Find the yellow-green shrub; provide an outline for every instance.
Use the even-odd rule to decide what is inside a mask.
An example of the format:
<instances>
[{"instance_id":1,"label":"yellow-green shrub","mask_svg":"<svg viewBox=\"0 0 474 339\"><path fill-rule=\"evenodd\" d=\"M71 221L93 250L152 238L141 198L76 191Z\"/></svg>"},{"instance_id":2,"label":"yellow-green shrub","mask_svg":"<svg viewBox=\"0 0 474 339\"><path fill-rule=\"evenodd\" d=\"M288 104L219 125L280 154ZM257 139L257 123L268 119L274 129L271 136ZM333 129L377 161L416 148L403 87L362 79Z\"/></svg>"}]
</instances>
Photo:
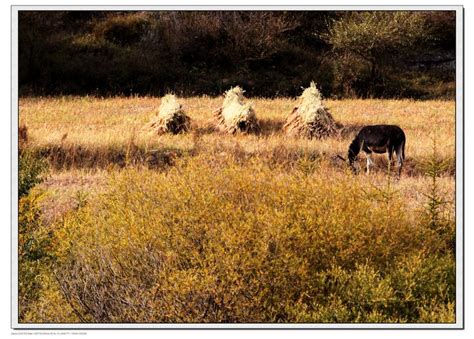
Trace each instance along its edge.
<instances>
[{"instance_id":1,"label":"yellow-green shrub","mask_svg":"<svg viewBox=\"0 0 474 339\"><path fill-rule=\"evenodd\" d=\"M18 301L19 313L19 321L25 320L25 315L39 296L42 285L42 272L45 266L45 262L49 261L51 257L52 251L49 240L51 234L42 222L41 215L40 203L43 196L41 193L30 193L19 200L18 240L18 281L19 285L18 289L19 295Z\"/></svg>"},{"instance_id":2,"label":"yellow-green shrub","mask_svg":"<svg viewBox=\"0 0 474 339\"><path fill-rule=\"evenodd\" d=\"M71 321L114 322L396 322L438 321L433 310L443 310L442 319L454 320L454 260L450 254L431 246L438 240L401 196L394 194L389 201L380 201L365 193L365 178L320 169L312 174L266 166L250 159L245 166L223 156L208 157L183 158L168 172L156 172L144 169L127 169L112 177L107 192L66 216L57 229L54 239L56 261L54 269L69 307L78 311Z\"/></svg>"},{"instance_id":3,"label":"yellow-green shrub","mask_svg":"<svg viewBox=\"0 0 474 339\"><path fill-rule=\"evenodd\" d=\"M20 198L28 194L29 191L36 185L43 181L48 170L48 164L45 159L44 159L39 156L33 151L27 148L23 149L19 152L18 159L19 163L18 164L18 194L19 198Z\"/></svg>"},{"instance_id":4,"label":"yellow-green shrub","mask_svg":"<svg viewBox=\"0 0 474 339\"><path fill-rule=\"evenodd\" d=\"M44 271L50 260L53 252L50 246L50 237L52 233L43 223L42 218L41 202L44 197L44 193L40 191L33 191L32 188L42 182L45 178L48 168L47 162L32 150L28 146L28 138L27 129L24 125L19 127L20 143L18 158L18 251L18 307L19 311L18 318L20 322L28 321L27 313L34 309L43 288Z\"/></svg>"}]
</instances>

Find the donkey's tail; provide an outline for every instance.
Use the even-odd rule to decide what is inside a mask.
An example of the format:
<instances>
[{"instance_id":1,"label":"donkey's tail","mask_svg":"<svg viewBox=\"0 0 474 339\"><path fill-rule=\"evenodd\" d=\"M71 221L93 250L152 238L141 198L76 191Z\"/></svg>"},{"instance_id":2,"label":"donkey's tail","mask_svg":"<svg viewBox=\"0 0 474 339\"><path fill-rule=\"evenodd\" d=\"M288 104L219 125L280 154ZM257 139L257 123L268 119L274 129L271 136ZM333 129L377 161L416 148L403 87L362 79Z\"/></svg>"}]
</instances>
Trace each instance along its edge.
<instances>
[{"instance_id":1,"label":"donkey's tail","mask_svg":"<svg viewBox=\"0 0 474 339\"><path fill-rule=\"evenodd\" d=\"M406 139L403 140L402 149L402 157L404 161L405 159L405 147Z\"/></svg>"}]
</instances>

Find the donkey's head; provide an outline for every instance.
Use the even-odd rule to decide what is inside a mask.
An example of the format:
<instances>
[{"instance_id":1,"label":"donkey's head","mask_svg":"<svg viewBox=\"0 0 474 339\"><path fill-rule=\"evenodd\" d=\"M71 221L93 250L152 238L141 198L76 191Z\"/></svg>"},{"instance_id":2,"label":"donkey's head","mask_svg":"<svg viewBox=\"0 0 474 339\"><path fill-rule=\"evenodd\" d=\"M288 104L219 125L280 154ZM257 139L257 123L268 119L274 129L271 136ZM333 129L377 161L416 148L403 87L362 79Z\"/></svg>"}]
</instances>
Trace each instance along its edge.
<instances>
[{"instance_id":1,"label":"donkey's head","mask_svg":"<svg viewBox=\"0 0 474 339\"><path fill-rule=\"evenodd\" d=\"M356 172L357 174L357 169L355 165L355 161L360 151L361 146L358 138L356 137L352 142L349 147L348 152L348 162L349 166L355 174Z\"/></svg>"}]
</instances>

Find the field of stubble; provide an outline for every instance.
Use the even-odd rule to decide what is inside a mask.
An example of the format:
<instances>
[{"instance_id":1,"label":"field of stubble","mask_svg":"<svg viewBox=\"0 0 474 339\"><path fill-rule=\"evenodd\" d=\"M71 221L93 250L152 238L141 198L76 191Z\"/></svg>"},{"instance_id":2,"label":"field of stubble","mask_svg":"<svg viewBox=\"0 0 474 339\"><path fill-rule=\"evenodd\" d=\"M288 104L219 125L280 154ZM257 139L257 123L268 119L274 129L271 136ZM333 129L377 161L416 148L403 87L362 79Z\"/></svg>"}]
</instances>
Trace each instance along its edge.
<instances>
[{"instance_id":1,"label":"field of stubble","mask_svg":"<svg viewBox=\"0 0 474 339\"><path fill-rule=\"evenodd\" d=\"M214 131L209 123L213 111L220 106L222 98L198 97L181 99L186 111L193 121L192 132L179 135L153 135L143 128L157 112L160 99L146 97L124 98L62 97L62 98L20 98L20 125L27 125L29 137L27 149L49 162L49 171L45 179L25 198L38 201L40 221L28 235L41 254L20 262L20 322L214 322L455 322L454 200L455 180L455 105L453 101L373 100L342 100L326 102L334 118L345 126L340 136L321 140L290 139L280 130L296 99L252 99L262 130L261 135L225 135ZM405 168L399 181L387 171L387 161L382 155L376 157L376 169L369 175L353 175L336 155L346 156L348 146L361 126L378 123L396 124L403 128L407 136ZM362 170L366 160L361 156Z\"/></svg>"}]
</instances>

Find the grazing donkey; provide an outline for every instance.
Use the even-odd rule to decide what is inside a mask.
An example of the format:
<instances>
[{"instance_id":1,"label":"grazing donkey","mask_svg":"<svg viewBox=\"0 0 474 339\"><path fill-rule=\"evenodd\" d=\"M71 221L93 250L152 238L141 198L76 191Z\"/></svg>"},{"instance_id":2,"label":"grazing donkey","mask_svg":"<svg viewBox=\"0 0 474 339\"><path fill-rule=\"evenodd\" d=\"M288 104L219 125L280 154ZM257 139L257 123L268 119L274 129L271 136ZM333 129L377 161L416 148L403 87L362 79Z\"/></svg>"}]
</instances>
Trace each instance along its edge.
<instances>
[{"instance_id":1,"label":"grazing donkey","mask_svg":"<svg viewBox=\"0 0 474 339\"><path fill-rule=\"evenodd\" d=\"M398 178L400 176L405 156L405 145L406 139L405 134L399 126L393 125L374 125L363 127L349 146L348 155L349 164L353 171L356 172L354 161L361 150L366 153L367 161L367 175L370 171L370 167L373 163L371 156L373 152L378 153L383 153L388 152L389 167L392 161L392 156L394 151L396 152L398 171Z\"/></svg>"}]
</instances>

